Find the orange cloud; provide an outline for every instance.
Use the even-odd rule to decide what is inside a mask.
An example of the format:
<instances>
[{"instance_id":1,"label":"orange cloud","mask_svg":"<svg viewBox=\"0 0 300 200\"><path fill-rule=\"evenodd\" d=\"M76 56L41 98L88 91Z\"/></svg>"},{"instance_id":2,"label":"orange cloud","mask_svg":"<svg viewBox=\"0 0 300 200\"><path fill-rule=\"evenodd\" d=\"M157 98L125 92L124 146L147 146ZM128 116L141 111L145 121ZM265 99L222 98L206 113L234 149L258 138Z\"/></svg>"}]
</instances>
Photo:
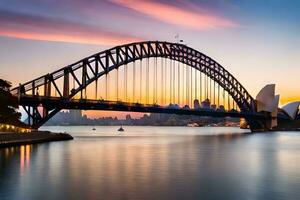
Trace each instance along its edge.
<instances>
[{"instance_id":1,"label":"orange cloud","mask_svg":"<svg viewBox=\"0 0 300 200\"><path fill-rule=\"evenodd\" d=\"M114 3L131 9L136 11L147 15L164 22L171 24L178 25L194 29L201 30L207 30L219 28L228 28L237 26L237 24L230 20L222 18L213 14L203 13L192 11L178 7L150 0L109 0Z\"/></svg>"}]
</instances>

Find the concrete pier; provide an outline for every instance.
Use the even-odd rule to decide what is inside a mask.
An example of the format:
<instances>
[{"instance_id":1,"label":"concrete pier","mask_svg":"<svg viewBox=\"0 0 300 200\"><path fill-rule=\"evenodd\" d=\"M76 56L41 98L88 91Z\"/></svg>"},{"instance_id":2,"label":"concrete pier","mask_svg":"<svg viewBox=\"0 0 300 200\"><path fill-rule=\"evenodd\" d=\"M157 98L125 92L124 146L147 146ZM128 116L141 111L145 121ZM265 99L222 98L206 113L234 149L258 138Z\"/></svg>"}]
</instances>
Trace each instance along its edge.
<instances>
[{"instance_id":1,"label":"concrete pier","mask_svg":"<svg viewBox=\"0 0 300 200\"><path fill-rule=\"evenodd\" d=\"M42 143L45 142L57 141L72 140L73 138L72 136L66 133L53 133L46 131L36 131L38 132L24 133L8 133L0 132L0 148L5 147L16 146L28 144Z\"/></svg>"}]
</instances>

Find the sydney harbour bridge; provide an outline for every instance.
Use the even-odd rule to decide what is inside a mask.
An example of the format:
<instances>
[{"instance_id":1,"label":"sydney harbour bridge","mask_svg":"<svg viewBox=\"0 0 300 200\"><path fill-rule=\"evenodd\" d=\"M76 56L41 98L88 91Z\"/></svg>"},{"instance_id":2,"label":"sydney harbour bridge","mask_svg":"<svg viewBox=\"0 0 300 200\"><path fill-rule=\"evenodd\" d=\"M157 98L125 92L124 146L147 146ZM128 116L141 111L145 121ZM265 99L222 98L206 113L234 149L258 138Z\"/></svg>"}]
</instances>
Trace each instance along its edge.
<instances>
[{"instance_id":1,"label":"sydney harbour bridge","mask_svg":"<svg viewBox=\"0 0 300 200\"><path fill-rule=\"evenodd\" d=\"M18 97L19 103L26 112L28 117L26 121L32 128L37 129L58 112L63 109L100 110L125 111L152 113L166 113L184 115L193 115L217 117L229 117L244 118L249 128L253 131L266 131L289 126L294 127L299 121L298 104L296 112L292 114L284 109L278 109L278 103L279 97L274 95L274 85L267 85L256 98L252 97L238 80L220 64L208 56L194 49L183 44L157 41L146 41L117 46L92 55L58 70L22 84L11 90L12 94Z\"/></svg>"}]
</instances>

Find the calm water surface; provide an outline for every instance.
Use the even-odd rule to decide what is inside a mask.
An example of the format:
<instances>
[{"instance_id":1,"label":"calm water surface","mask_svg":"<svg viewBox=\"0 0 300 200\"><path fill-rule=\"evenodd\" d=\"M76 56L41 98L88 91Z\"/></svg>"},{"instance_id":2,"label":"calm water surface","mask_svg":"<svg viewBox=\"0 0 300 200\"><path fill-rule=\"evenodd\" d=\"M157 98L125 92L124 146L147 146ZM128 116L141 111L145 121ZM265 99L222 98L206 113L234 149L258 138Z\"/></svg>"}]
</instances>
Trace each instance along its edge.
<instances>
[{"instance_id":1,"label":"calm water surface","mask_svg":"<svg viewBox=\"0 0 300 200\"><path fill-rule=\"evenodd\" d=\"M67 131L75 137L74 141L57 142L0 149L0 200L13 199L27 200L50 199L149 199L153 200L160 199L250 199L280 199L295 200L300 198L300 132L281 132L249 135L237 128L150 127L125 127L125 133L117 132L118 127L96 127L97 131L92 131L92 127L82 127L44 127L43 129L54 131Z\"/></svg>"}]
</instances>

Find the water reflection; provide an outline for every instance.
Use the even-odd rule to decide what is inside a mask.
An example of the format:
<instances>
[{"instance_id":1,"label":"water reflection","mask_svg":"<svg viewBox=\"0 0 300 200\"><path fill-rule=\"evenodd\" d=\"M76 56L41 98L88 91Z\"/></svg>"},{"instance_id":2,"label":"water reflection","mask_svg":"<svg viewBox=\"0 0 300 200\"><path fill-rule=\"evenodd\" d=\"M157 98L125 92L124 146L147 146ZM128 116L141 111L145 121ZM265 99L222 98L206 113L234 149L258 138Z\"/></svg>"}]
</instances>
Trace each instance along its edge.
<instances>
[{"instance_id":1,"label":"water reflection","mask_svg":"<svg viewBox=\"0 0 300 200\"><path fill-rule=\"evenodd\" d=\"M15 162L17 157L19 160L18 164L19 168L19 173L22 174L23 174L26 169L30 167L30 159L32 147L32 145L21 145L23 146L11 147L0 149L0 153L1 159L0 158L1 164L1 165L5 167L6 164L10 164L10 162Z\"/></svg>"},{"instance_id":2,"label":"water reflection","mask_svg":"<svg viewBox=\"0 0 300 200\"><path fill-rule=\"evenodd\" d=\"M242 134L206 135L190 134L186 136L179 134L156 135L151 137L151 129L145 129L149 132L142 137L133 135L118 137L78 137L73 141L43 144L17 148L0 150L0 193L10 199L161 199L242 199L281 199L294 199L299 196L300 180L300 165L297 161L300 157L300 137L294 133L282 134L283 133L250 135ZM166 127L164 131L169 131ZM225 134L228 129L224 129ZM20 167L16 171L16 166Z\"/></svg>"},{"instance_id":3,"label":"water reflection","mask_svg":"<svg viewBox=\"0 0 300 200\"><path fill-rule=\"evenodd\" d=\"M29 145L23 145L19 147L20 151L20 173L23 174L25 169L30 166L30 156L31 146Z\"/></svg>"}]
</instances>

